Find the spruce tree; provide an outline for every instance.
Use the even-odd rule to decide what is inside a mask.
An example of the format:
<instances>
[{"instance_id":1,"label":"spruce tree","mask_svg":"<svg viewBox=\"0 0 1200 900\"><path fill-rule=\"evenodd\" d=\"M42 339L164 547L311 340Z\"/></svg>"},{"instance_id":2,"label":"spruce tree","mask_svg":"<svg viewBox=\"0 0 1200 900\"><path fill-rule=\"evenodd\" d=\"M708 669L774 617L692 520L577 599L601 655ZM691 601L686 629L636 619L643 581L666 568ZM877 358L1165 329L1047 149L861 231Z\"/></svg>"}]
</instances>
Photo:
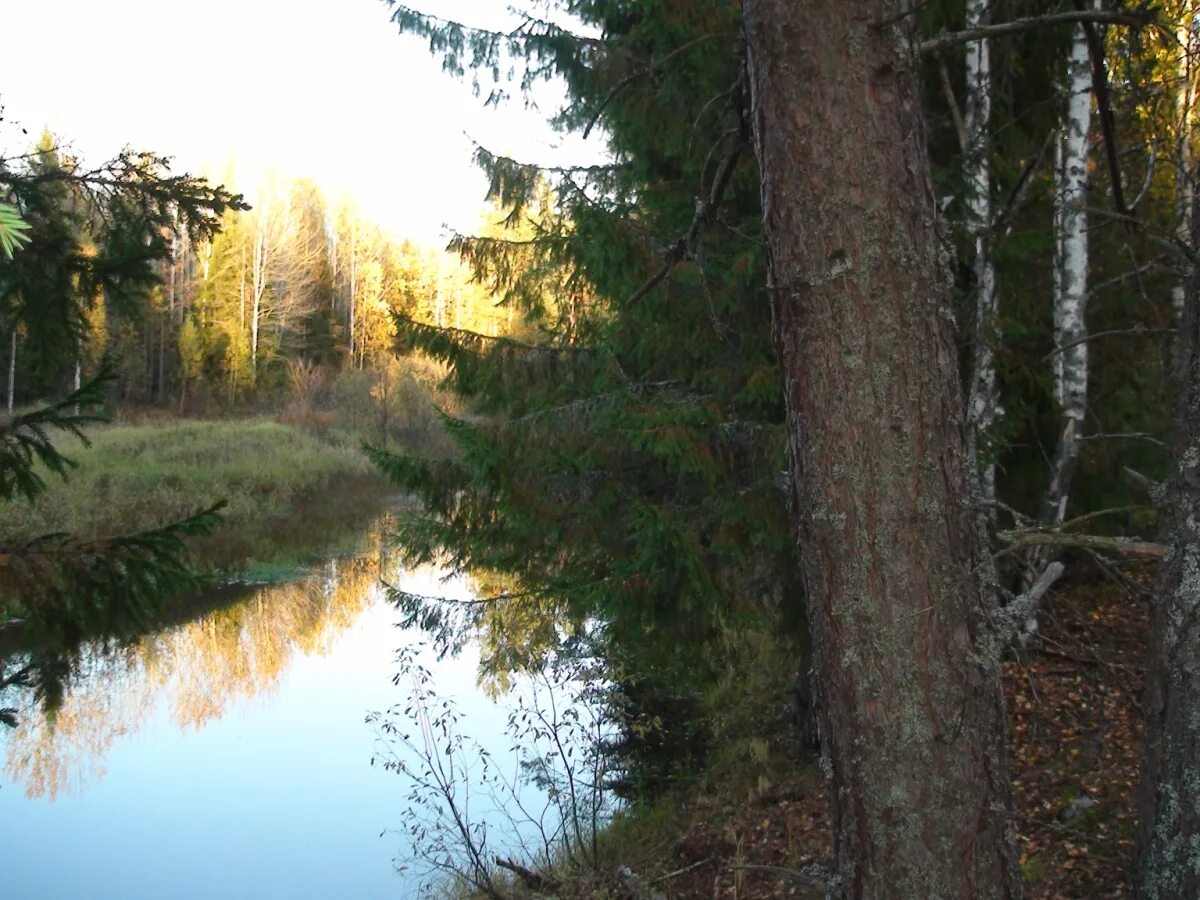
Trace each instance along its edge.
<instances>
[{"instance_id":1,"label":"spruce tree","mask_svg":"<svg viewBox=\"0 0 1200 900\"><path fill-rule=\"evenodd\" d=\"M118 307L159 284L156 265L166 257L169 228L182 228L198 238L213 235L225 210L245 207L240 198L192 177L171 175L165 157L127 152L98 168L88 169L57 151L48 137L30 155L0 160L0 188L6 192L5 261L0 261L0 302L7 330L23 329L29 365L53 388L58 373L78 360L90 304L99 294ZM121 636L149 626L164 599L199 586L199 581L187 564L186 536L207 533L216 523L220 504L176 521L97 541L77 541L64 534L49 534L21 544L0 546L0 607L5 632L19 631L21 645L40 649L14 671L0 671L0 686L34 683L45 699L56 696L56 686L69 669L58 655L83 637ZM102 420L106 389L115 377L107 367L60 400L0 421L0 502L36 502L48 477L68 477L73 462L55 443L66 434L86 442L85 426ZM12 710L3 710L3 721L12 722Z\"/></svg>"},{"instance_id":2,"label":"spruce tree","mask_svg":"<svg viewBox=\"0 0 1200 900\"><path fill-rule=\"evenodd\" d=\"M569 627L597 626L611 662L630 677L654 672L658 684L698 690L721 664L722 640L739 627L794 618L800 606L780 474L783 468L783 413L762 268L760 212L737 49L738 10L728 4L704 0L686 3L569 3L567 11L603 38L591 38L531 17L506 36L394 6L394 21L406 32L425 37L452 72L515 69L514 81L526 86L551 73L564 79L570 99L554 120L562 130L592 131L612 155L608 165L546 169L480 149L476 158L490 178L489 197L506 215L486 236L457 235L452 244L500 300L532 324L527 339L497 338L408 319L399 320L400 349L426 352L448 366L446 385L465 401L471 415L445 419L460 455L444 462L373 452L381 468L424 499L427 517L400 525L404 546L430 559L447 549L454 565L506 574L508 591L462 608L419 597L400 597L412 620L433 628L449 641L500 608L556 616Z\"/></svg>"}]
</instances>

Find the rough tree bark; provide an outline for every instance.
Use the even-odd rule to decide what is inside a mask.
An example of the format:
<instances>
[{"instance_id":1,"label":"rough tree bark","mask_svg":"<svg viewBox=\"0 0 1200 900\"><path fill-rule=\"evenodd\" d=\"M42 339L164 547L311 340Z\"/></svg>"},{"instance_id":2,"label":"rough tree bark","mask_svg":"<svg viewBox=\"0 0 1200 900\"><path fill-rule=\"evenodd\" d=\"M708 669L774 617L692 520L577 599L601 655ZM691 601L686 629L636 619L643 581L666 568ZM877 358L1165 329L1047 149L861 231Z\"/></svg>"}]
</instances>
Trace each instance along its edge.
<instances>
[{"instance_id":1,"label":"rough tree bark","mask_svg":"<svg viewBox=\"0 0 1200 900\"><path fill-rule=\"evenodd\" d=\"M995 598L970 496L975 462L969 459L946 264L928 167L908 4L899 0L744 0L744 20L776 337L785 379L793 500L813 641L823 743L832 800L835 848L834 895L845 897L995 898L1019 896L1021 888L1013 843L997 640L990 637Z\"/></svg>"},{"instance_id":2,"label":"rough tree bark","mask_svg":"<svg viewBox=\"0 0 1200 900\"><path fill-rule=\"evenodd\" d=\"M1193 900L1200 895L1200 274L1193 272L1187 286L1180 330L1175 376L1177 394L1174 430L1177 462L1166 488L1162 512L1162 540L1169 548L1152 608L1150 646L1143 703L1143 752L1138 798L1140 821L1138 840L1138 896L1144 900ZM1200 246L1196 205L1190 217L1192 246Z\"/></svg>"}]
</instances>

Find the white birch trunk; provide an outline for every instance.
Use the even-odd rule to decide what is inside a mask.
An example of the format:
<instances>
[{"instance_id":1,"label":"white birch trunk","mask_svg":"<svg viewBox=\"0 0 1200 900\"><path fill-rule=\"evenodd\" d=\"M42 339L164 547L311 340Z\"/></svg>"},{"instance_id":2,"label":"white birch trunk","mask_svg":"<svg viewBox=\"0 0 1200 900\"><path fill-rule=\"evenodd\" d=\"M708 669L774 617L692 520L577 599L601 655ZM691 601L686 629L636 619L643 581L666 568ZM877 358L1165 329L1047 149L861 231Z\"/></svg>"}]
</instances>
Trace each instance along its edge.
<instances>
[{"instance_id":1,"label":"white birch trunk","mask_svg":"<svg viewBox=\"0 0 1200 900\"><path fill-rule=\"evenodd\" d=\"M349 359L352 368L354 367L355 349L356 315L357 271L358 254L357 249L356 224L352 226L351 236L349 292L349 317L348 340Z\"/></svg>"},{"instance_id":2,"label":"white birch trunk","mask_svg":"<svg viewBox=\"0 0 1200 900\"><path fill-rule=\"evenodd\" d=\"M256 382L260 323L262 304L266 283L265 260L265 221L256 236L252 269L253 284L252 289L251 333L251 369L252 381Z\"/></svg>"},{"instance_id":3,"label":"white birch trunk","mask_svg":"<svg viewBox=\"0 0 1200 900\"><path fill-rule=\"evenodd\" d=\"M1078 458L1087 407L1088 373L1088 349L1085 317L1088 294L1088 247L1086 202L1087 192L1088 140L1091 120L1091 70L1087 39L1081 26L1076 25L1066 75L1067 110L1059 139L1055 205L1056 239L1053 318L1055 339L1053 361L1054 394L1061 411L1061 429L1052 464L1051 476L1043 511L1043 524L1054 527L1065 521L1074 467Z\"/></svg>"},{"instance_id":4,"label":"white birch trunk","mask_svg":"<svg viewBox=\"0 0 1200 900\"><path fill-rule=\"evenodd\" d=\"M1196 95L1196 59L1200 46L1200 4L1190 2L1185 5L1176 30L1176 38L1182 54L1179 65L1179 84L1176 94L1176 120L1175 175L1176 183L1175 206L1176 236L1182 246L1188 246L1191 238L1191 221L1195 188L1193 171L1194 159L1191 146L1193 113ZM1181 276L1171 290L1172 302L1176 318L1182 316L1186 294L1186 276Z\"/></svg>"},{"instance_id":5,"label":"white birch trunk","mask_svg":"<svg viewBox=\"0 0 1200 900\"><path fill-rule=\"evenodd\" d=\"M78 357L75 363L73 383L75 393L79 391L81 387L81 363ZM80 404L76 403L74 406L74 412L77 417L80 413Z\"/></svg>"},{"instance_id":6,"label":"white birch trunk","mask_svg":"<svg viewBox=\"0 0 1200 900\"><path fill-rule=\"evenodd\" d=\"M966 223L973 242L973 265L976 293L975 356L968 412L975 455L979 455L996 420L1000 414L995 365L997 299L995 270L991 255L990 117L991 113L991 79L989 45L986 39L966 45L966 76L967 100L964 124L965 138ZM995 465L985 447L988 460L980 469L980 497L991 510L995 498ZM966 29L987 25L990 20L989 0L967 0Z\"/></svg>"}]
</instances>

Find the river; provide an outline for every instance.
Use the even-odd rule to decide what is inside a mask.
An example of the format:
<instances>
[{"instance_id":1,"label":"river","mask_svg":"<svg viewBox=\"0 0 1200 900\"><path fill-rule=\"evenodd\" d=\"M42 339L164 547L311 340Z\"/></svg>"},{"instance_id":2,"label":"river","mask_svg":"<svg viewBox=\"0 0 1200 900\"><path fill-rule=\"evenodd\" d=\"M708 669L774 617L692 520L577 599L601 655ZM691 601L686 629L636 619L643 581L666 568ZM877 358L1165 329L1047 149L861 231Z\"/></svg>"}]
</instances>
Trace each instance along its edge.
<instances>
[{"instance_id":1,"label":"river","mask_svg":"<svg viewBox=\"0 0 1200 900\"><path fill-rule=\"evenodd\" d=\"M245 596L202 617L152 634L116 651L86 650L56 714L48 717L30 696L16 695L20 722L15 729L0 728L0 897L33 900L129 898L393 898L417 894L417 875L399 873L393 861L411 856L409 782L371 761L391 754L366 714L404 703L409 694L404 678L395 683L397 649L423 643L424 635L395 627L399 615L385 599L381 577L415 593L470 597L468 579L431 568L402 572L391 555L380 549L356 558L329 561L301 582L246 590ZM508 714L476 686L477 650L469 645L459 656L439 661L428 649L417 654L441 697L454 697L467 731L503 765L516 763L504 728Z\"/></svg>"}]
</instances>

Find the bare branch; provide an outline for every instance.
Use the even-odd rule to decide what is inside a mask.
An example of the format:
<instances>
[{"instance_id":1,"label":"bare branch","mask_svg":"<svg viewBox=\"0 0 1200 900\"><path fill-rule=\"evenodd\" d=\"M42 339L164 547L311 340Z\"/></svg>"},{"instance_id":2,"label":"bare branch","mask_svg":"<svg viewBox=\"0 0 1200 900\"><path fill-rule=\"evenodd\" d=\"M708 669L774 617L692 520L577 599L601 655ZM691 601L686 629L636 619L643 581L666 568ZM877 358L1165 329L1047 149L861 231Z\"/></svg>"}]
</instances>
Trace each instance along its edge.
<instances>
[{"instance_id":1,"label":"bare branch","mask_svg":"<svg viewBox=\"0 0 1200 900\"><path fill-rule=\"evenodd\" d=\"M1106 553L1121 558L1154 561L1164 559L1166 552L1165 544L1142 541L1130 538L1080 534L1071 534L1053 531L1002 531L997 534L997 538L1012 550L1034 547L1089 550Z\"/></svg>"},{"instance_id":2,"label":"bare branch","mask_svg":"<svg viewBox=\"0 0 1200 900\"><path fill-rule=\"evenodd\" d=\"M713 181L708 197L697 200L695 216L686 234L680 238L668 249L661 268L624 302L627 308L634 306L670 274L673 269L693 252L701 229L715 220L716 213L734 171L744 144L740 134L729 152L722 160Z\"/></svg>"},{"instance_id":3,"label":"bare branch","mask_svg":"<svg viewBox=\"0 0 1200 900\"><path fill-rule=\"evenodd\" d=\"M961 110L959 106L945 61L944 57L939 53L937 57L939 80L943 94L948 106L961 151L965 156L969 150L969 143Z\"/></svg>"},{"instance_id":4,"label":"bare branch","mask_svg":"<svg viewBox=\"0 0 1200 900\"><path fill-rule=\"evenodd\" d=\"M496 865L517 875L525 886L531 890L538 892L549 892L557 890L560 886L557 882L547 878L513 860L504 858L497 855L494 860Z\"/></svg>"},{"instance_id":5,"label":"bare branch","mask_svg":"<svg viewBox=\"0 0 1200 900\"><path fill-rule=\"evenodd\" d=\"M1086 22L1128 26L1140 29L1152 23L1153 17L1150 13L1106 10L1089 10L1057 13L1023 18L944 34L922 42L918 48L922 54L931 53L960 44L992 37L1008 35L1055 25Z\"/></svg>"},{"instance_id":6,"label":"bare branch","mask_svg":"<svg viewBox=\"0 0 1200 900\"><path fill-rule=\"evenodd\" d=\"M1174 334L1176 329L1150 329L1140 324L1126 329L1117 329L1099 332L1084 337L1075 341L1069 342L1051 351L1044 356L1042 360L1047 360L1058 354L1081 344L1105 337L1121 335L1128 335L1141 336Z\"/></svg>"}]
</instances>

